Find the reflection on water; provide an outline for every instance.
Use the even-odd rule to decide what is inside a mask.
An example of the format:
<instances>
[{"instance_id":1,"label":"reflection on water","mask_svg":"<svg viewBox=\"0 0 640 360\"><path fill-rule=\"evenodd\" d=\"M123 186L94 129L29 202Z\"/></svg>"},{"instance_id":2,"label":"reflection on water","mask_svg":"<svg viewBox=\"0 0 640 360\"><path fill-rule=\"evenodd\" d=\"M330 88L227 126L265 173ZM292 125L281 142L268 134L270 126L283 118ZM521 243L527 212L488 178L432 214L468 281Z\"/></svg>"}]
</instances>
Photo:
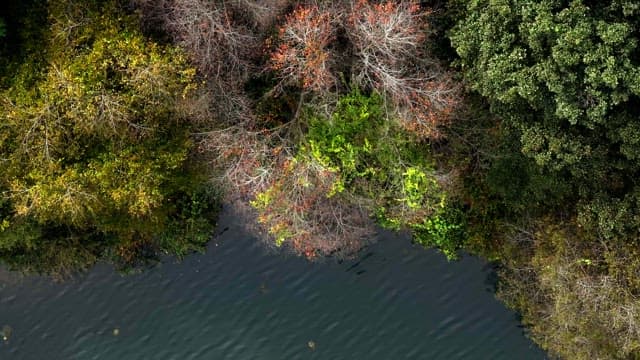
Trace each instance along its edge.
<instances>
[{"instance_id":1,"label":"reflection on water","mask_svg":"<svg viewBox=\"0 0 640 360\"><path fill-rule=\"evenodd\" d=\"M467 257L450 264L439 254L409 245L408 239L390 234L381 235L382 241L368 249L356 260L339 264L332 262L314 264L286 255L269 253L241 230L243 226L232 223L233 214L224 213L222 222L231 228L213 241L206 254L190 256L181 263L168 262L141 274L121 276L106 265L100 265L87 274L64 283L55 283L39 277L22 277L0 271L0 325L10 329L6 340L0 340L0 359L332 359L545 359L545 354L524 336L515 316L494 299L489 281L490 271L478 258Z\"/></svg>"}]
</instances>

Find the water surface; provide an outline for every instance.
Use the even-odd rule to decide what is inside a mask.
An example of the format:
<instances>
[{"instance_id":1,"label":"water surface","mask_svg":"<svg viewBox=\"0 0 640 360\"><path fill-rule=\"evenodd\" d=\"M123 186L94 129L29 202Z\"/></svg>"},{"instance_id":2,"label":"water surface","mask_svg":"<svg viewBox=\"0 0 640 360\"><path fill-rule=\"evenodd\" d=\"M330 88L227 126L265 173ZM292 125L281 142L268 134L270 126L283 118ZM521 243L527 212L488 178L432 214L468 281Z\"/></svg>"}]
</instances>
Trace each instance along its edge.
<instances>
[{"instance_id":1,"label":"water surface","mask_svg":"<svg viewBox=\"0 0 640 360\"><path fill-rule=\"evenodd\" d=\"M122 276L107 265L98 265L88 273L63 283L55 283L43 277L22 277L0 271L0 327L7 325L12 329L9 341L0 341L0 359L177 359L274 359L363 359L367 360L426 359L545 359L545 354L525 337L515 315L494 298L489 267L478 258L468 257L450 264L440 254L411 245L407 237L386 233L379 234L380 241L367 249L354 261L313 263L284 254L269 252L243 230L238 218L229 212L224 212L220 223L229 229L212 241L206 254L190 256L180 263L169 261L141 274Z\"/></svg>"}]
</instances>

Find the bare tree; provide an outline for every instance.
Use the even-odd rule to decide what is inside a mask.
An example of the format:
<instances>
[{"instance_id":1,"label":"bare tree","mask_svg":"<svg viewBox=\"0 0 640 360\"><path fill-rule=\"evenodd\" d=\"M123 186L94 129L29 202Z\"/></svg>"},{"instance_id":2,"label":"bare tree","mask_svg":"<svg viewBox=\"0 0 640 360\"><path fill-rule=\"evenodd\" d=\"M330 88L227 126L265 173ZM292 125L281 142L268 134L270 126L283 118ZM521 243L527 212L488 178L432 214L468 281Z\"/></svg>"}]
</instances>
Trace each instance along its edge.
<instances>
[{"instance_id":1,"label":"bare tree","mask_svg":"<svg viewBox=\"0 0 640 360\"><path fill-rule=\"evenodd\" d=\"M295 145L306 130L304 125L295 121L302 105L328 97L337 84L336 69L353 67L353 78L357 85L385 94L394 113L404 127L424 137L436 137L438 125L445 122L455 104L455 87L435 61L429 60L423 50L426 41L428 13L415 1L373 3L366 0L325 2L313 1L271 0L254 1L246 0L211 1L201 0L155 0L155 10L144 10L161 19L167 32L190 56L207 82L207 90L183 106L182 112L198 119L213 118L215 130L207 129L198 135L201 152L219 172L219 180L227 186L228 201L238 200L245 204L252 202L254 215L271 240L288 245L296 252L309 257L332 253L348 254L357 251L372 233L372 221L366 211L372 207L370 199L354 198L346 192L331 196L339 174L300 154ZM262 69L273 72L280 78L274 95L289 85L301 89L296 111L288 123L266 129L254 112L255 106L243 87L249 75ZM406 206L391 210L394 215L405 216L410 213ZM337 41L339 30L346 30L347 38ZM265 35L274 26L277 33L271 37ZM339 67L337 59L346 59L356 55ZM135 0L147 4L153 0ZM288 15L281 17L286 10L292 10ZM321 104L326 108L331 101Z\"/></svg>"},{"instance_id":2,"label":"bare tree","mask_svg":"<svg viewBox=\"0 0 640 360\"><path fill-rule=\"evenodd\" d=\"M287 146L287 140L282 138L287 126L271 131L248 131L246 124L205 134L200 148L208 154L216 154L211 159L214 166L223 170L218 179L227 186L227 200L236 205L235 209L257 220L259 227L249 227L250 230L262 233L269 244L284 245L296 253L311 258L331 254L342 257L353 255L371 238L373 223L369 217L362 199L350 199L345 196L328 196L339 176L311 159L296 157L294 146ZM252 204L251 208L245 206L248 202Z\"/></svg>"},{"instance_id":3,"label":"bare tree","mask_svg":"<svg viewBox=\"0 0 640 360\"><path fill-rule=\"evenodd\" d=\"M169 32L180 46L187 50L202 73L211 76L222 78L241 76L236 81L242 81L249 67L250 60L255 54L255 49L259 46L257 37L248 29L233 21L232 16L228 8L215 2L200 0L173 0L167 14L166 25Z\"/></svg>"},{"instance_id":4,"label":"bare tree","mask_svg":"<svg viewBox=\"0 0 640 360\"><path fill-rule=\"evenodd\" d=\"M282 162L288 150L283 147L277 145L279 136L276 132L262 131L252 131L247 124L241 124L201 134L200 150L207 154L214 168L222 170L217 179L228 187L228 200L241 200L246 201L253 198L258 193L268 188L274 175L277 164Z\"/></svg>"},{"instance_id":5,"label":"bare tree","mask_svg":"<svg viewBox=\"0 0 640 360\"><path fill-rule=\"evenodd\" d=\"M357 0L352 6L347 25L347 32L357 57L353 70L353 80L362 87L374 89L386 95L394 103L402 124L409 130L426 137L439 136L437 126L447 121L457 101L458 88L442 68L424 52L428 29L427 17L431 13L422 9L418 1L407 0L373 3L367 0Z\"/></svg>"},{"instance_id":6,"label":"bare tree","mask_svg":"<svg viewBox=\"0 0 640 360\"><path fill-rule=\"evenodd\" d=\"M373 224L361 202L339 195L332 195L332 190L339 178L339 174L322 166L311 158L303 157L287 157L283 163L278 164L268 188L263 192L256 194L256 198L252 203L258 212L258 220L264 227L276 245L287 244L297 253L303 254L309 258L330 254L341 256L349 256L358 251L372 234Z\"/></svg>"}]
</instances>

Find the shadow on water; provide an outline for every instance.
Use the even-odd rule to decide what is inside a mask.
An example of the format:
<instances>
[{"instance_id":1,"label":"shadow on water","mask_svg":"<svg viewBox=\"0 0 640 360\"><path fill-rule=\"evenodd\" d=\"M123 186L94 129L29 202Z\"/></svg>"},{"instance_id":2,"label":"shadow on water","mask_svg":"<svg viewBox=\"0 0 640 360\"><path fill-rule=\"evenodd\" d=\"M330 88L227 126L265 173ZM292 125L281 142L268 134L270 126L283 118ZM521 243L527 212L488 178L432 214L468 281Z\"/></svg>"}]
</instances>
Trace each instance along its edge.
<instances>
[{"instance_id":1,"label":"shadow on water","mask_svg":"<svg viewBox=\"0 0 640 360\"><path fill-rule=\"evenodd\" d=\"M316 264L286 254L270 252L243 231L237 215L227 210L222 214L219 236L212 241L206 254L192 255L179 264L169 260L144 273L122 276L103 264L65 283L55 283L40 277L23 277L0 272L0 328L7 325L11 336L0 342L0 359L275 359L382 359L545 359L544 353L525 337L513 314L498 302L490 290L495 283L492 268L478 258L467 256L451 264L439 254L411 244L406 236L382 231L378 236L380 241L364 250L359 258L342 262L332 261Z\"/></svg>"},{"instance_id":2,"label":"shadow on water","mask_svg":"<svg viewBox=\"0 0 640 360\"><path fill-rule=\"evenodd\" d=\"M482 271L486 273L486 277L484 282L486 286L488 291L492 293L496 293L498 286L499 278L497 272L498 268L498 264L490 262L488 262L483 266Z\"/></svg>"}]
</instances>

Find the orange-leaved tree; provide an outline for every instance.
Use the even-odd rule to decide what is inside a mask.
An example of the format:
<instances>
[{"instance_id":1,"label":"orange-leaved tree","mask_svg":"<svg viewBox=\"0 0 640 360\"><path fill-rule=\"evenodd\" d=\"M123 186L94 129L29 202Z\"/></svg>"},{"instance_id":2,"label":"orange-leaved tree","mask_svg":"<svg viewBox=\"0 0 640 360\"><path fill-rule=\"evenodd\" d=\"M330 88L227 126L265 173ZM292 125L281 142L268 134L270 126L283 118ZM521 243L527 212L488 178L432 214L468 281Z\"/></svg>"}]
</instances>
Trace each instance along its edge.
<instances>
[{"instance_id":1,"label":"orange-leaved tree","mask_svg":"<svg viewBox=\"0 0 640 360\"><path fill-rule=\"evenodd\" d=\"M308 6L298 6L291 14L287 15L285 23L279 28L277 40L281 44L271 53L269 66L271 70L275 70L279 76L283 85L297 85L306 90L317 91L326 90L335 84L335 77L331 70L332 57L328 47L335 37L335 28L334 23L340 19L337 13L322 9L316 5Z\"/></svg>"}]
</instances>

